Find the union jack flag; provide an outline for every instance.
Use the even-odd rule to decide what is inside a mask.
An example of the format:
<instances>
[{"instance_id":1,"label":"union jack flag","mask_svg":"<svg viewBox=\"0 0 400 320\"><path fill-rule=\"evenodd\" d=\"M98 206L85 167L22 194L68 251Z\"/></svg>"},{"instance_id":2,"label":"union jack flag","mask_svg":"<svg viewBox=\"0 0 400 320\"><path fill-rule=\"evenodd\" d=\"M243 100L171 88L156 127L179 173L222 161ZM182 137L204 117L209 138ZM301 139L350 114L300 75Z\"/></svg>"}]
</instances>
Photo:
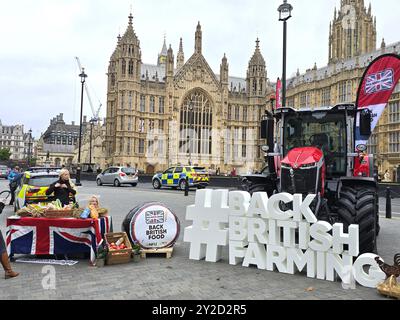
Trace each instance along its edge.
<instances>
[{"instance_id":1,"label":"union jack flag","mask_svg":"<svg viewBox=\"0 0 400 320\"><path fill-rule=\"evenodd\" d=\"M112 224L111 217L103 217L99 219L59 219L31 218L7 219L7 234L6 239L8 252L10 255L17 254L44 255L81 253L90 252L90 258L93 264L95 259L97 248L103 237L104 233L110 232L112 228Z\"/></svg>"},{"instance_id":2,"label":"union jack flag","mask_svg":"<svg viewBox=\"0 0 400 320\"><path fill-rule=\"evenodd\" d=\"M386 69L386 70L372 74L367 76L365 87L365 93L368 94L376 93L377 92L390 90L393 88L394 82L394 73L393 69Z\"/></svg>"},{"instance_id":3,"label":"union jack flag","mask_svg":"<svg viewBox=\"0 0 400 320\"><path fill-rule=\"evenodd\" d=\"M145 214L146 224L154 224L163 223L165 222L164 215L164 211L162 210L153 210L149 211L146 211Z\"/></svg>"}]
</instances>

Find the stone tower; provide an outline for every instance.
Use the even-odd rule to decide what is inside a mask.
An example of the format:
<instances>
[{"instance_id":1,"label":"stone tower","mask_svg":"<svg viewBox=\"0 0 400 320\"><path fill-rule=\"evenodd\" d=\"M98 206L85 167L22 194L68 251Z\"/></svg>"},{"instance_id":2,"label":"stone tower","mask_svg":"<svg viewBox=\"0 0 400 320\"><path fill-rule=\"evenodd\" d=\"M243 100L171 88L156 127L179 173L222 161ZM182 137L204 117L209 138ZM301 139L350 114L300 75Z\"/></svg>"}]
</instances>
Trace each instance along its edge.
<instances>
[{"instance_id":1,"label":"stone tower","mask_svg":"<svg viewBox=\"0 0 400 320\"><path fill-rule=\"evenodd\" d=\"M247 83L247 91L250 98L255 97L265 97L266 89L266 80L267 76L266 71L266 64L264 59L261 53L259 45L259 40L257 37L256 44L256 48L254 53L252 57L249 62L246 81Z\"/></svg>"},{"instance_id":2,"label":"stone tower","mask_svg":"<svg viewBox=\"0 0 400 320\"><path fill-rule=\"evenodd\" d=\"M158 66L167 64L166 63L167 57L167 55L166 37L164 34L164 39L163 46L161 52L158 56L158 63L157 61Z\"/></svg>"},{"instance_id":3,"label":"stone tower","mask_svg":"<svg viewBox=\"0 0 400 320\"><path fill-rule=\"evenodd\" d=\"M125 120L121 113L123 109L132 109L134 103L135 97L139 95L141 83L141 57L140 42L134 31L132 22L133 18L131 13L128 18L129 19L128 26L123 36L118 36L118 40L117 45L110 59L108 70L107 113L106 134L105 142L106 154L108 156L122 151L123 139L116 137L117 128L121 128L126 131ZM127 88L131 89L128 92Z\"/></svg>"},{"instance_id":4,"label":"stone tower","mask_svg":"<svg viewBox=\"0 0 400 320\"><path fill-rule=\"evenodd\" d=\"M184 59L184 55L183 48L182 38L180 38L180 41L179 50L177 54L177 68L178 70L183 67L184 63L185 63Z\"/></svg>"},{"instance_id":5,"label":"stone tower","mask_svg":"<svg viewBox=\"0 0 400 320\"><path fill-rule=\"evenodd\" d=\"M341 0L341 7L338 13L335 7L334 18L330 25L329 36L329 63L335 63L339 61L368 53L376 50L376 18L371 15L371 3L368 9L364 6L364 0Z\"/></svg>"}]
</instances>

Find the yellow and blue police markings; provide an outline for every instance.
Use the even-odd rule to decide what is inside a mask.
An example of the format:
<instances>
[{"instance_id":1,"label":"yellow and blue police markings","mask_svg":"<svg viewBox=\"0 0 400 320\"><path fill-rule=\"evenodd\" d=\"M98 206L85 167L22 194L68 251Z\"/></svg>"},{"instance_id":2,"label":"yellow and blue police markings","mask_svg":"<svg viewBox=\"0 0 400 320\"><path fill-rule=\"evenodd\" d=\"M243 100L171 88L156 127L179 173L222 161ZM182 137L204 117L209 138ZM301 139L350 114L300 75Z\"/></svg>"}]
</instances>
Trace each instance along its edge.
<instances>
[{"instance_id":1,"label":"yellow and blue police markings","mask_svg":"<svg viewBox=\"0 0 400 320\"><path fill-rule=\"evenodd\" d=\"M171 187L181 187L180 183L184 180L186 183L186 178L188 178L189 186L194 186L199 184L206 185L209 183L208 174L202 174L201 176L197 174L193 168L189 167L179 167L179 172L175 172L177 167L172 167L167 170L163 173L159 173L154 175L152 181L153 179L153 185L156 189L162 186Z\"/></svg>"}]
</instances>

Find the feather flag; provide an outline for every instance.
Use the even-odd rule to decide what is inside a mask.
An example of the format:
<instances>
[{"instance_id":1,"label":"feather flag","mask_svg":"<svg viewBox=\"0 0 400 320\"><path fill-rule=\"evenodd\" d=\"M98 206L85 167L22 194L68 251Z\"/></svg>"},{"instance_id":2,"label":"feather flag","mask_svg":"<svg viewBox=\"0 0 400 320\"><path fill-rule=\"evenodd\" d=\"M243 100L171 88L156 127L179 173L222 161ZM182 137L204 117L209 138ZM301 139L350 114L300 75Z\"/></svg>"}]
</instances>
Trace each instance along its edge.
<instances>
[{"instance_id":1,"label":"feather flag","mask_svg":"<svg viewBox=\"0 0 400 320\"><path fill-rule=\"evenodd\" d=\"M356 106L358 110L368 109L372 115L371 132L374 130L394 90L400 79L400 56L393 54L385 54L373 60L364 73L358 90ZM361 135L360 128L360 113L359 111L356 117L355 134L355 146L362 144L367 144L370 136Z\"/></svg>"}]
</instances>

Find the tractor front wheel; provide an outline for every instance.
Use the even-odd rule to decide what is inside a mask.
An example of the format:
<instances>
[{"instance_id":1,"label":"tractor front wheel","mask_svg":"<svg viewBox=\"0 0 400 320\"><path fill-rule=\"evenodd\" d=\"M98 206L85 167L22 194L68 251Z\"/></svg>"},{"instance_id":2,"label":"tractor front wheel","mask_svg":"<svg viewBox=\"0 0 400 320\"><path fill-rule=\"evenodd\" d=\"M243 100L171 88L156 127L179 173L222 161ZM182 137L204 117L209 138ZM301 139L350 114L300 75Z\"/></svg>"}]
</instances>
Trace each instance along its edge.
<instances>
[{"instance_id":1,"label":"tractor front wheel","mask_svg":"<svg viewBox=\"0 0 400 320\"><path fill-rule=\"evenodd\" d=\"M345 232L348 232L348 226L352 224L359 224L359 248L360 254L367 253L376 253L377 249L377 235L379 227L377 220L378 211L377 213L376 195L377 191L376 188L369 186L342 186L340 193L340 197L337 203L339 220L343 223Z\"/></svg>"}]
</instances>

